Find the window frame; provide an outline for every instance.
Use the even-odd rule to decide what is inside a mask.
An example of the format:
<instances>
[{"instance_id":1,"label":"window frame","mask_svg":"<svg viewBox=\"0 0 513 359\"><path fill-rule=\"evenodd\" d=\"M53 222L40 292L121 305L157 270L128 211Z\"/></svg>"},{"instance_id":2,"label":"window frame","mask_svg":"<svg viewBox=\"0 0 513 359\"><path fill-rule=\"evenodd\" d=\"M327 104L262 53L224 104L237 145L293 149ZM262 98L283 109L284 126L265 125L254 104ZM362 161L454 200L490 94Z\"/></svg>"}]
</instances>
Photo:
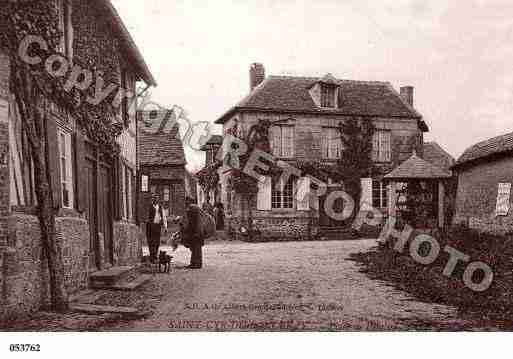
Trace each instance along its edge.
<instances>
[{"instance_id":1,"label":"window frame","mask_svg":"<svg viewBox=\"0 0 513 359\"><path fill-rule=\"evenodd\" d=\"M336 97L337 87L333 85L325 84L321 84L320 87L320 103L322 108L336 108Z\"/></svg>"},{"instance_id":2,"label":"window frame","mask_svg":"<svg viewBox=\"0 0 513 359\"><path fill-rule=\"evenodd\" d=\"M391 130L383 129L377 129L373 135L372 143L373 147L372 152L372 156L373 162L382 163L387 163L391 162L392 158L392 141ZM388 147L384 149L384 143ZM385 141L385 136L389 138Z\"/></svg>"},{"instance_id":3,"label":"window frame","mask_svg":"<svg viewBox=\"0 0 513 359\"><path fill-rule=\"evenodd\" d=\"M322 139L322 143L321 150L323 159L328 159L335 160L340 158L341 156L343 144L342 143L342 139L340 135L337 131L340 129L336 127L329 127L325 126L327 127L322 127L321 134ZM330 132L334 132L339 138L334 138ZM335 147L337 154L333 155L332 151L333 147Z\"/></svg>"},{"instance_id":4,"label":"window frame","mask_svg":"<svg viewBox=\"0 0 513 359\"><path fill-rule=\"evenodd\" d=\"M276 125L273 125L270 130L271 131L272 139L271 143L272 147L272 153L275 157L280 158L293 158L295 155L295 126L290 124L280 124ZM290 143L287 147L284 141L284 128L290 129ZM277 136L276 129L279 129L279 136ZM285 153L287 148L291 153Z\"/></svg>"},{"instance_id":5,"label":"window frame","mask_svg":"<svg viewBox=\"0 0 513 359\"><path fill-rule=\"evenodd\" d=\"M384 209L388 209L389 201L388 194L389 196L388 186L385 182L378 180L374 180L373 178L372 183L372 206L377 209L384 210ZM375 200L379 201L379 206L376 206ZM375 194L379 192L379 196L380 197L376 198ZM379 188L376 188L376 184L377 186Z\"/></svg>"},{"instance_id":6,"label":"window frame","mask_svg":"<svg viewBox=\"0 0 513 359\"><path fill-rule=\"evenodd\" d=\"M278 189L282 184L282 178L280 177L277 182L275 178L271 179L271 210L275 211L276 210L296 210L296 205L295 196L294 196L296 185L296 181L291 177L288 182L283 188L283 190ZM290 203L290 207L285 205ZM278 206L274 205L278 202ZM274 199L277 198L277 201Z\"/></svg>"},{"instance_id":7,"label":"window frame","mask_svg":"<svg viewBox=\"0 0 513 359\"><path fill-rule=\"evenodd\" d=\"M60 128L57 130L58 142L59 170L60 177L59 181L61 188L61 205L63 208L72 209L74 208L74 189L73 166L72 143L72 138L71 133ZM61 139L64 139L64 144L62 143ZM64 202L67 198L67 204Z\"/></svg>"}]
</instances>

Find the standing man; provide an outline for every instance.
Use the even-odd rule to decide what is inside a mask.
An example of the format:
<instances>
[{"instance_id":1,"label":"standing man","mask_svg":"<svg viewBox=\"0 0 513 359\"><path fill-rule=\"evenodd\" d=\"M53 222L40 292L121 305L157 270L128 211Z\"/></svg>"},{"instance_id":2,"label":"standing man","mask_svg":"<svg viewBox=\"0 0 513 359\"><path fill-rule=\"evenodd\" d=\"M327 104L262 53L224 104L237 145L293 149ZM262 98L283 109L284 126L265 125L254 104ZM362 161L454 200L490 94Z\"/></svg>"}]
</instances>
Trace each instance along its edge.
<instances>
[{"instance_id":1,"label":"standing man","mask_svg":"<svg viewBox=\"0 0 513 359\"><path fill-rule=\"evenodd\" d=\"M162 226L164 226L166 232L167 230L167 219L165 214L160 203L158 196L154 195L152 198L152 206L150 207L148 219L146 226L146 233L150 256L150 260L152 263L156 263L160 244L160 239Z\"/></svg>"},{"instance_id":2,"label":"standing man","mask_svg":"<svg viewBox=\"0 0 513 359\"><path fill-rule=\"evenodd\" d=\"M191 255L190 264L185 268L194 269L198 269L202 268L202 247L204 244L204 240L201 233L200 208L195 204L193 199L187 196L185 200L186 208L186 219L183 231L183 238L182 242L185 247L189 248Z\"/></svg>"}]
</instances>

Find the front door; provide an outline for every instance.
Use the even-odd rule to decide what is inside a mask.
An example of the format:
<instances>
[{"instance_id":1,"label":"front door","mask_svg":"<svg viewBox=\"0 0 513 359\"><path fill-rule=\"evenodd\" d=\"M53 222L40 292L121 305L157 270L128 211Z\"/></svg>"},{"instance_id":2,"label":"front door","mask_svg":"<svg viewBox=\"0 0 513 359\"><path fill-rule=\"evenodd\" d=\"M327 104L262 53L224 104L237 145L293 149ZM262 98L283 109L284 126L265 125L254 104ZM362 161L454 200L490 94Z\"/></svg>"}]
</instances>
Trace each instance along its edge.
<instances>
[{"instance_id":1,"label":"front door","mask_svg":"<svg viewBox=\"0 0 513 359\"><path fill-rule=\"evenodd\" d=\"M113 263L113 252L112 229L111 193L111 181L110 168L100 163L98 171L98 232L103 240L103 263L105 267L110 267ZM100 246L102 243L100 239Z\"/></svg>"},{"instance_id":2,"label":"front door","mask_svg":"<svg viewBox=\"0 0 513 359\"><path fill-rule=\"evenodd\" d=\"M85 215L89 225L90 237L90 243L89 266L92 271L98 270L101 266L101 262L97 252L99 251L98 244L98 234L97 211L97 204L96 200L97 196L96 173L96 169L95 162L87 158L85 162L84 174L86 182L86 187L87 191Z\"/></svg>"}]
</instances>

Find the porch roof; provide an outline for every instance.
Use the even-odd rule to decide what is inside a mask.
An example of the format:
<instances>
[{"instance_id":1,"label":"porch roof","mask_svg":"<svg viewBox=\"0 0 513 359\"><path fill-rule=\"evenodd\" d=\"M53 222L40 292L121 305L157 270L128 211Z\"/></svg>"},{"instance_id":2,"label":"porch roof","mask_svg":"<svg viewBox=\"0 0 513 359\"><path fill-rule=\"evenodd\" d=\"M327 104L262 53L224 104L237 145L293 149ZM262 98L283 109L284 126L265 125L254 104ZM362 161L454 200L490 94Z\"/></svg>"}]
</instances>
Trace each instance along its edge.
<instances>
[{"instance_id":1,"label":"porch roof","mask_svg":"<svg viewBox=\"0 0 513 359\"><path fill-rule=\"evenodd\" d=\"M449 178L452 176L450 172L444 169L442 169L424 160L413 153L411 157L405 161L391 172L383 177L390 180L394 179L398 180L413 179L436 179Z\"/></svg>"}]
</instances>

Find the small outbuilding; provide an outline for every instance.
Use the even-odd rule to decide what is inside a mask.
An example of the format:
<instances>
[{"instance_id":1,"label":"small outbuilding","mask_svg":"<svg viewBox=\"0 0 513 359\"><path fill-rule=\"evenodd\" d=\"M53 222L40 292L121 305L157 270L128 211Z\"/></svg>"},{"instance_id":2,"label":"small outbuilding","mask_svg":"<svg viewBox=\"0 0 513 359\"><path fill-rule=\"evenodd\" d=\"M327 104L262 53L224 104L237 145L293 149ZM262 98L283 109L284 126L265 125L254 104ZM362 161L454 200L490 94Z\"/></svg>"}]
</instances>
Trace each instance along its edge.
<instances>
[{"instance_id":1,"label":"small outbuilding","mask_svg":"<svg viewBox=\"0 0 513 359\"><path fill-rule=\"evenodd\" d=\"M513 132L480 142L468 148L453 167L458 177L458 182L455 215L452 223L464 223L471 227L486 233L505 234L513 232L513 212L511 208L511 185L513 181Z\"/></svg>"}]
</instances>

